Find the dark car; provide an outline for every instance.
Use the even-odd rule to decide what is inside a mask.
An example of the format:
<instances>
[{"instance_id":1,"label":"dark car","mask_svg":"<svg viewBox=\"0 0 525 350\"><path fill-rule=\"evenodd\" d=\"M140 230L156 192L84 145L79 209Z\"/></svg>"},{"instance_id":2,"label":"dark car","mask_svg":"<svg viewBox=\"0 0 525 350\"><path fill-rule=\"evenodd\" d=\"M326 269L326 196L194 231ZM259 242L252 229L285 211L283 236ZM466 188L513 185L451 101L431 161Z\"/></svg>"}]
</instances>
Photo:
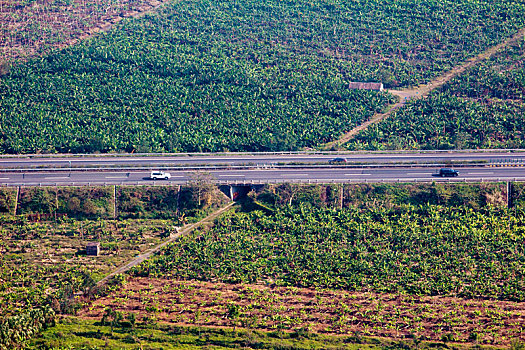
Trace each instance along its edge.
<instances>
[{"instance_id":1,"label":"dark car","mask_svg":"<svg viewBox=\"0 0 525 350\"><path fill-rule=\"evenodd\" d=\"M444 177L455 177L459 175L459 173L458 171L451 168L441 168L439 171L439 176Z\"/></svg>"},{"instance_id":2,"label":"dark car","mask_svg":"<svg viewBox=\"0 0 525 350\"><path fill-rule=\"evenodd\" d=\"M335 158L330 160L329 159L329 164L340 164L345 163L348 161L344 158Z\"/></svg>"}]
</instances>

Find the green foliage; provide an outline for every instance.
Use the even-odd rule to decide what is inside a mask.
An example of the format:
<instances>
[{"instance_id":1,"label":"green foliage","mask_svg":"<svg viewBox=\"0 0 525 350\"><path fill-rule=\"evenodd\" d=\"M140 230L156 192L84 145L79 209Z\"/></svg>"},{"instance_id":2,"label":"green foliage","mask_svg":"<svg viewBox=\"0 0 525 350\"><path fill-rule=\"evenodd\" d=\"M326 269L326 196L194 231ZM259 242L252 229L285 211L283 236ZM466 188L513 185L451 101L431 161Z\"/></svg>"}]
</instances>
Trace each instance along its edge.
<instances>
[{"instance_id":1,"label":"green foliage","mask_svg":"<svg viewBox=\"0 0 525 350\"><path fill-rule=\"evenodd\" d=\"M392 349L397 348L394 343L384 339L377 339L369 337L360 337L358 344L355 337L345 336L316 335L305 337L298 337L295 332L290 334L282 332L278 335L274 332L249 331L239 329L235 331L231 329L221 328L179 326L171 325L151 325L138 327L132 330L120 329L114 332L110 330L110 326L102 326L94 321L75 318L67 318L57 324L57 326L47 330L40 336L31 341L27 349L102 349L115 350L143 348L148 349L164 349L168 350L183 349L229 349L233 348L254 349L327 349L334 350L343 348L351 350Z\"/></svg>"},{"instance_id":2,"label":"green foliage","mask_svg":"<svg viewBox=\"0 0 525 350\"><path fill-rule=\"evenodd\" d=\"M444 92L467 98L478 99L494 99L524 101L525 93L525 40L523 38L501 52L495 55L490 59L475 66L446 85L443 90Z\"/></svg>"},{"instance_id":3,"label":"green foliage","mask_svg":"<svg viewBox=\"0 0 525 350\"><path fill-rule=\"evenodd\" d=\"M181 187L180 192L178 186L158 186L154 187L132 186L117 186L116 190L117 194L117 213L120 218L151 218L164 219L184 216L188 218L198 216L210 208L225 203L228 199L211 182L205 183L193 183L188 186ZM113 218L114 186L100 187L25 187L21 188L18 210L18 214L48 214L53 213L66 214L70 217L81 218ZM16 196L16 190L10 189L0 189L0 212L12 213Z\"/></svg>"},{"instance_id":4,"label":"green foliage","mask_svg":"<svg viewBox=\"0 0 525 350\"><path fill-rule=\"evenodd\" d=\"M4 188L0 188L0 213L13 213L15 205L16 199L16 189Z\"/></svg>"},{"instance_id":5,"label":"green foliage","mask_svg":"<svg viewBox=\"0 0 525 350\"><path fill-rule=\"evenodd\" d=\"M29 312L5 318L0 318L0 349L4 350L18 348L22 346L27 340L49 327L55 325L55 312L49 306L44 308L32 309Z\"/></svg>"},{"instance_id":6,"label":"green foliage","mask_svg":"<svg viewBox=\"0 0 525 350\"><path fill-rule=\"evenodd\" d=\"M31 188L22 188L20 192L18 213L22 214L31 213L54 213L57 209L56 192L56 188L49 188L33 187Z\"/></svg>"},{"instance_id":7,"label":"green foliage","mask_svg":"<svg viewBox=\"0 0 525 350\"><path fill-rule=\"evenodd\" d=\"M112 203L113 192L111 187L25 187L21 189L20 196L18 213L23 214L33 214L38 213L42 214L51 213L63 213L73 217L99 217L106 218L112 216L113 212Z\"/></svg>"},{"instance_id":8,"label":"green foliage","mask_svg":"<svg viewBox=\"0 0 525 350\"><path fill-rule=\"evenodd\" d=\"M525 207L525 183L521 182L517 182L512 184L512 197L511 195L512 204L515 206L521 207Z\"/></svg>"},{"instance_id":9,"label":"green foliage","mask_svg":"<svg viewBox=\"0 0 525 350\"><path fill-rule=\"evenodd\" d=\"M348 146L351 149L464 149L487 148L525 148L525 140L523 136L525 108L525 40L522 39L486 61L468 70L425 99L410 103L389 118L359 134Z\"/></svg>"},{"instance_id":10,"label":"green foliage","mask_svg":"<svg viewBox=\"0 0 525 350\"><path fill-rule=\"evenodd\" d=\"M178 187L165 186L149 187L123 187L118 187L117 194L117 200L118 206L117 211L119 217L148 217L163 218L172 217L176 215L178 211L178 206L177 204L179 196Z\"/></svg>"},{"instance_id":11,"label":"green foliage","mask_svg":"<svg viewBox=\"0 0 525 350\"><path fill-rule=\"evenodd\" d=\"M333 140L394 101L391 95L374 92L349 90L348 83L352 81L383 81L389 86L407 86L422 83L507 37L523 26L525 5L518 1L437 1L397 0L375 1L364 0L345 2L332 0L287 2L271 0L223 0L219 1L181 1L167 4L156 13L128 21L117 28L79 45L13 68L0 82L0 153L84 152L135 151L139 152L293 150L314 146Z\"/></svg>"},{"instance_id":12,"label":"green foliage","mask_svg":"<svg viewBox=\"0 0 525 350\"><path fill-rule=\"evenodd\" d=\"M267 186L256 195L257 200L268 205L280 207L290 204L299 203L305 203L319 208L324 207L333 207L337 208L341 206L361 208L390 207L397 207L405 204L420 205L435 204L447 206L465 206L476 209L489 205L500 206L506 206L506 186L502 184L483 183L477 184L445 184L441 183L419 184L386 184L379 183L373 184L317 185L301 185L285 184L273 186ZM515 196L516 201L522 200L523 194L516 189ZM517 183L516 188L522 188L521 184Z\"/></svg>"},{"instance_id":13,"label":"green foliage","mask_svg":"<svg viewBox=\"0 0 525 350\"><path fill-rule=\"evenodd\" d=\"M475 101L443 93L433 93L428 98L408 104L394 115L360 133L355 139L348 144L348 148L373 150L386 149L442 149L509 148L525 148L522 132L525 128L522 116L525 115L525 104L512 101Z\"/></svg>"},{"instance_id":14,"label":"green foliage","mask_svg":"<svg viewBox=\"0 0 525 350\"><path fill-rule=\"evenodd\" d=\"M113 187L60 187L58 194L58 212L68 214L68 216L79 217L96 217L107 218L113 216Z\"/></svg>"},{"instance_id":15,"label":"green foliage","mask_svg":"<svg viewBox=\"0 0 525 350\"><path fill-rule=\"evenodd\" d=\"M258 211L247 213L234 213L221 217L213 228L199 234L199 238L189 237L182 239L180 243L172 244L153 259L134 269L134 274L237 283L267 282L290 286L337 288L358 291L368 291L425 295L446 295L470 298L491 298L525 301L525 251L523 247L525 211L518 209L513 213L500 208L488 207L477 210L465 207L445 207L437 205L405 205L392 209L373 207L363 210L352 208L338 210L327 208L315 208L307 204L277 208L272 216Z\"/></svg>"},{"instance_id":16,"label":"green foliage","mask_svg":"<svg viewBox=\"0 0 525 350\"><path fill-rule=\"evenodd\" d=\"M19 315L33 308L38 308L44 305L49 305L58 312L67 313L74 313L79 306L72 297L74 292L81 291L88 287L91 280L88 268L68 263L56 263L47 267L40 264L34 264L21 257L11 256L5 258L0 267L0 280L4 282L0 283L0 317Z\"/></svg>"}]
</instances>

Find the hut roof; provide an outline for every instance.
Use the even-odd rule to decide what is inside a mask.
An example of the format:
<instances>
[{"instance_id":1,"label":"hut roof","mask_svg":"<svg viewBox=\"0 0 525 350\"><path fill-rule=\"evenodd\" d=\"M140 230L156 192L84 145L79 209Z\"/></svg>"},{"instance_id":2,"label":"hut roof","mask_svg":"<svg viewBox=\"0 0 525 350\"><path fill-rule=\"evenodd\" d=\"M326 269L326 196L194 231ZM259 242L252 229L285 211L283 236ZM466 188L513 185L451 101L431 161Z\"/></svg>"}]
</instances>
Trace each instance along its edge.
<instances>
[{"instance_id":1,"label":"hut roof","mask_svg":"<svg viewBox=\"0 0 525 350\"><path fill-rule=\"evenodd\" d=\"M382 83L370 82L350 82L349 85L349 89L360 89L373 90L377 90L381 91L383 89L383 85Z\"/></svg>"}]
</instances>

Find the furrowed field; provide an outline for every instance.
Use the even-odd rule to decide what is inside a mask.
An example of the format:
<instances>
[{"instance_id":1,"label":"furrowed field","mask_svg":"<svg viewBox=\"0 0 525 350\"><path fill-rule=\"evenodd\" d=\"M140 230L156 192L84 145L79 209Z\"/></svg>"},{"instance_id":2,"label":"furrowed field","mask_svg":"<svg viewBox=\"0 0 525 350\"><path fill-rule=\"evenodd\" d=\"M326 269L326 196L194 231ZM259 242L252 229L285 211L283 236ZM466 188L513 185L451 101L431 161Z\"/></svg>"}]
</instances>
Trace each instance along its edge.
<instances>
[{"instance_id":1,"label":"furrowed field","mask_svg":"<svg viewBox=\"0 0 525 350\"><path fill-rule=\"evenodd\" d=\"M481 64L470 69L430 95L427 99L410 103L391 117L359 134L347 147L353 149L463 149L486 148L525 148L524 130L525 102L525 39L521 40Z\"/></svg>"},{"instance_id":2,"label":"furrowed field","mask_svg":"<svg viewBox=\"0 0 525 350\"><path fill-rule=\"evenodd\" d=\"M111 30L75 46L14 67L0 81L0 153L83 152L135 151L139 152L293 150L318 145L333 140L394 101L389 94L348 90L350 81L381 81L388 87L416 85L427 81L470 57L514 34L523 25L525 4L513 1L392 1L313 2L245 1L183 1L166 4L156 12L139 19L125 20Z\"/></svg>"}]
</instances>

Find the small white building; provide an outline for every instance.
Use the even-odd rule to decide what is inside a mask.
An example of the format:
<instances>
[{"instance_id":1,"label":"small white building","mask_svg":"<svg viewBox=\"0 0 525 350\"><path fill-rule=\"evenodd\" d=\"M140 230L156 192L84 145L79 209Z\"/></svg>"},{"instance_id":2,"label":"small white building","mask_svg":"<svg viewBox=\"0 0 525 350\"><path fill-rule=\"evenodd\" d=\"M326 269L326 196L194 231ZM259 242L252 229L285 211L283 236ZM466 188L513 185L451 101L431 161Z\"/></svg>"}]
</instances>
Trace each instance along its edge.
<instances>
[{"instance_id":1,"label":"small white building","mask_svg":"<svg viewBox=\"0 0 525 350\"><path fill-rule=\"evenodd\" d=\"M349 89L360 89L378 91L382 92L384 89L383 83L367 82L350 82L349 85Z\"/></svg>"}]
</instances>

